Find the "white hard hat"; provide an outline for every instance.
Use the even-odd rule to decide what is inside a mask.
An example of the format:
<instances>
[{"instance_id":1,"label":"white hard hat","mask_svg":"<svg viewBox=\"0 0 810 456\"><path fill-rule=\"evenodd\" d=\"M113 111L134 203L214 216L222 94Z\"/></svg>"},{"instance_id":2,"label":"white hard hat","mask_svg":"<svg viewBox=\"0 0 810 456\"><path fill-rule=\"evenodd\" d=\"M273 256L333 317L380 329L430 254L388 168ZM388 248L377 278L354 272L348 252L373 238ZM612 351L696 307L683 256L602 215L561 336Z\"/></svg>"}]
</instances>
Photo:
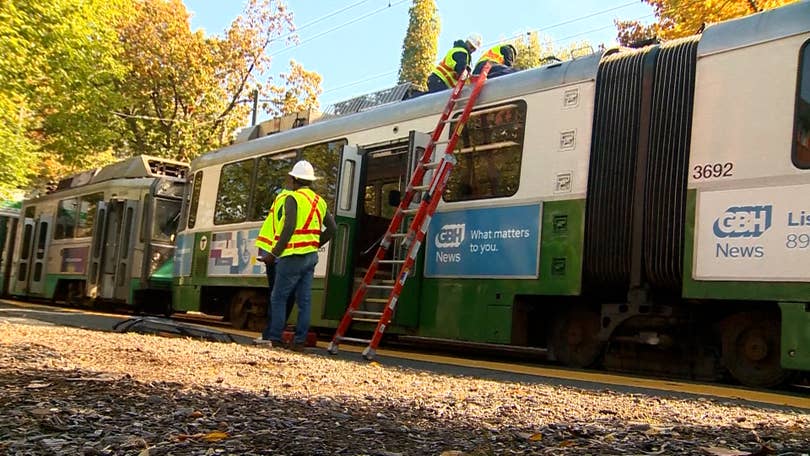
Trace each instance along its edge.
<instances>
[{"instance_id":1,"label":"white hard hat","mask_svg":"<svg viewBox=\"0 0 810 456\"><path fill-rule=\"evenodd\" d=\"M482 44L482 38L480 34L476 33L472 33L467 37L466 41L470 44L477 49L481 48Z\"/></svg>"},{"instance_id":2,"label":"white hard hat","mask_svg":"<svg viewBox=\"0 0 810 456\"><path fill-rule=\"evenodd\" d=\"M315 176L313 166L309 162L305 160L301 160L296 163L293 168L291 172L287 173L291 176L298 179L309 181L313 181L317 179Z\"/></svg>"}]
</instances>

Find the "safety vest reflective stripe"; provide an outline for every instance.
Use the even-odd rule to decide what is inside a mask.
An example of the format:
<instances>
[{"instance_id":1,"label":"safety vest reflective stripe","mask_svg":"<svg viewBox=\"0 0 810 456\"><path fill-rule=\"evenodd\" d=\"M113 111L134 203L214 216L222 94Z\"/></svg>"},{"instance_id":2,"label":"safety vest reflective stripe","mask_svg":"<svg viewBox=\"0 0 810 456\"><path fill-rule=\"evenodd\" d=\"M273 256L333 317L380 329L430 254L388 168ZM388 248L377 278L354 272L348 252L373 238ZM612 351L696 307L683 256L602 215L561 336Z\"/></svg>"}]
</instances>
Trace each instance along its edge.
<instances>
[{"instance_id":1,"label":"safety vest reflective stripe","mask_svg":"<svg viewBox=\"0 0 810 456\"><path fill-rule=\"evenodd\" d=\"M326 211L326 202L316 194L310 188L302 188L292 193L290 196L294 197L297 205L297 217L295 229L291 238L281 256L282 257L295 254L304 254L317 251L320 244L319 240L321 232L322 221ZM303 210L307 207L311 208L308 212Z\"/></svg>"},{"instance_id":2,"label":"safety vest reflective stripe","mask_svg":"<svg viewBox=\"0 0 810 456\"><path fill-rule=\"evenodd\" d=\"M470 56L466 48L462 47L454 47L447 53L445 57L436 67L433 71L449 88L455 86L458 81L458 76L454 70L456 63L452 55L457 52L464 52L466 56L467 64L469 64Z\"/></svg>"},{"instance_id":3,"label":"safety vest reflective stripe","mask_svg":"<svg viewBox=\"0 0 810 456\"><path fill-rule=\"evenodd\" d=\"M286 249L296 249L306 247L315 247L315 249L319 248L321 242L317 241L307 241L309 242L305 242L289 243L287 244ZM283 255L281 256L285 256L287 255Z\"/></svg>"},{"instance_id":4,"label":"safety vest reflective stripe","mask_svg":"<svg viewBox=\"0 0 810 456\"><path fill-rule=\"evenodd\" d=\"M443 62L441 62L436 69L439 77L450 87L455 86L458 80L455 74L455 70L449 67Z\"/></svg>"},{"instance_id":5,"label":"safety vest reflective stripe","mask_svg":"<svg viewBox=\"0 0 810 456\"><path fill-rule=\"evenodd\" d=\"M504 58L500 51L502 45L498 45L489 49L478 61L478 63L483 62L489 60L495 62L499 64L504 64Z\"/></svg>"},{"instance_id":6,"label":"safety vest reflective stripe","mask_svg":"<svg viewBox=\"0 0 810 456\"><path fill-rule=\"evenodd\" d=\"M283 220L283 202L287 195L291 193L289 190L282 190L275 199L264 222L263 223L256 241L255 246L267 252L271 251L275 242L278 238L276 234L279 225Z\"/></svg>"}]
</instances>

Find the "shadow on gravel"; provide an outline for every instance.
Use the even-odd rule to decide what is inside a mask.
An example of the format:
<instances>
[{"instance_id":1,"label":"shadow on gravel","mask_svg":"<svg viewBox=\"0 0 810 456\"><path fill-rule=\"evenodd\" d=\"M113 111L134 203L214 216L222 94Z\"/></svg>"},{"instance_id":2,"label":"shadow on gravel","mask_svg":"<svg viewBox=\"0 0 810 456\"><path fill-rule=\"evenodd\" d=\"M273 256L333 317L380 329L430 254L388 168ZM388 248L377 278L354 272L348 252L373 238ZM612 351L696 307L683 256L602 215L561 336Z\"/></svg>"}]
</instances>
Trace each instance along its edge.
<instances>
[{"instance_id":1,"label":"shadow on gravel","mask_svg":"<svg viewBox=\"0 0 810 456\"><path fill-rule=\"evenodd\" d=\"M0 452L5 454L164 455L242 454L305 455L442 455L480 455L523 454L610 455L627 454L706 455L705 447L726 447L745 452L727 454L766 454L797 455L810 450L810 430L772 426L754 430L734 427L716 428L690 424L658 429L642 424L629 424L613 418L607 409L589 422L550 423L537 427L497 424L506 422L519 423L518 419L509 420L509 404L503 406L503 415L493 417L489 424L470 420L464 414L464 402L449 402L438 408L373 396L373 390L360 404L346 397L285 398L270 390L257 394L222 387L188 388L181 384L161 382L143 384L130 378L80 370L21 370L0 366Z\"/></svg>"}]
</instances>

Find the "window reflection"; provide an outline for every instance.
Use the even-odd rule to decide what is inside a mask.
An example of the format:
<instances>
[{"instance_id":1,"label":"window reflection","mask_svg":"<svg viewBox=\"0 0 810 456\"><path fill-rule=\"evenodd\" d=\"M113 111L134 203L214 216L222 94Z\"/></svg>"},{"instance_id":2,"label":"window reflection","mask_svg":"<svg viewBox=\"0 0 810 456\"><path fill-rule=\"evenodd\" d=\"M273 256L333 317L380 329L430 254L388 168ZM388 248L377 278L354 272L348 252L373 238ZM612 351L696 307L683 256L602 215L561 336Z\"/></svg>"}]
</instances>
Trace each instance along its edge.
<instances>
[{"instance_id":1,"label":"window reflection","mask_svg":"<svg viewBox=\"0 0 810 456\"><path fill-rule=\"evenodd\" d=\"M511 196L517 192L520 178L520 171L526 116L526 102L519 101L498 107L485 108L486 112L470 117L456 146L455 154L458 161L450 175L444 194L445 201L460 201ZM456 127L452 124L450 132Z\"/></svg>"}]
</instances>

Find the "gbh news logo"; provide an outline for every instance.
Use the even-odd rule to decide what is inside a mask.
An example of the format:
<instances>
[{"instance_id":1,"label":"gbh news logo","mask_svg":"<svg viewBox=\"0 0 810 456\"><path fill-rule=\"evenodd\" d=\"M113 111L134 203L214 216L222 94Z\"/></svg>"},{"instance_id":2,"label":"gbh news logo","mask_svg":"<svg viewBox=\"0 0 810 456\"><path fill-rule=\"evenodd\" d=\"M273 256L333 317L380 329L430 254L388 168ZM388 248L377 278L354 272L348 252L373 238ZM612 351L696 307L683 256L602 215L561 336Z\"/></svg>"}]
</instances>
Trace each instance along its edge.
<instances>
[{"instance_id":1,"label":"gbh news logo","mask_svg":"<svg viewBox=\"0 0 810 456\"><path fill-rule=\"evenodd\" d=\"M758 205L756 206L733 206L728 208L723 215L715 220L713 227L713 231L716 236L720 238L759 237L771 226L772 220L772 205Z\"/></svg>"},{"instance_id":2,"label":"gbh news logo","mask_svg":"<svg viewBox=\"0 0 810 456\"><path fill-rule=\"evenodd\" d=\"M457 248L462 244L465 238L465 224L448 224L443 225L435 237L435 244L437 248Z\"/></svg>"}]
</instances>

